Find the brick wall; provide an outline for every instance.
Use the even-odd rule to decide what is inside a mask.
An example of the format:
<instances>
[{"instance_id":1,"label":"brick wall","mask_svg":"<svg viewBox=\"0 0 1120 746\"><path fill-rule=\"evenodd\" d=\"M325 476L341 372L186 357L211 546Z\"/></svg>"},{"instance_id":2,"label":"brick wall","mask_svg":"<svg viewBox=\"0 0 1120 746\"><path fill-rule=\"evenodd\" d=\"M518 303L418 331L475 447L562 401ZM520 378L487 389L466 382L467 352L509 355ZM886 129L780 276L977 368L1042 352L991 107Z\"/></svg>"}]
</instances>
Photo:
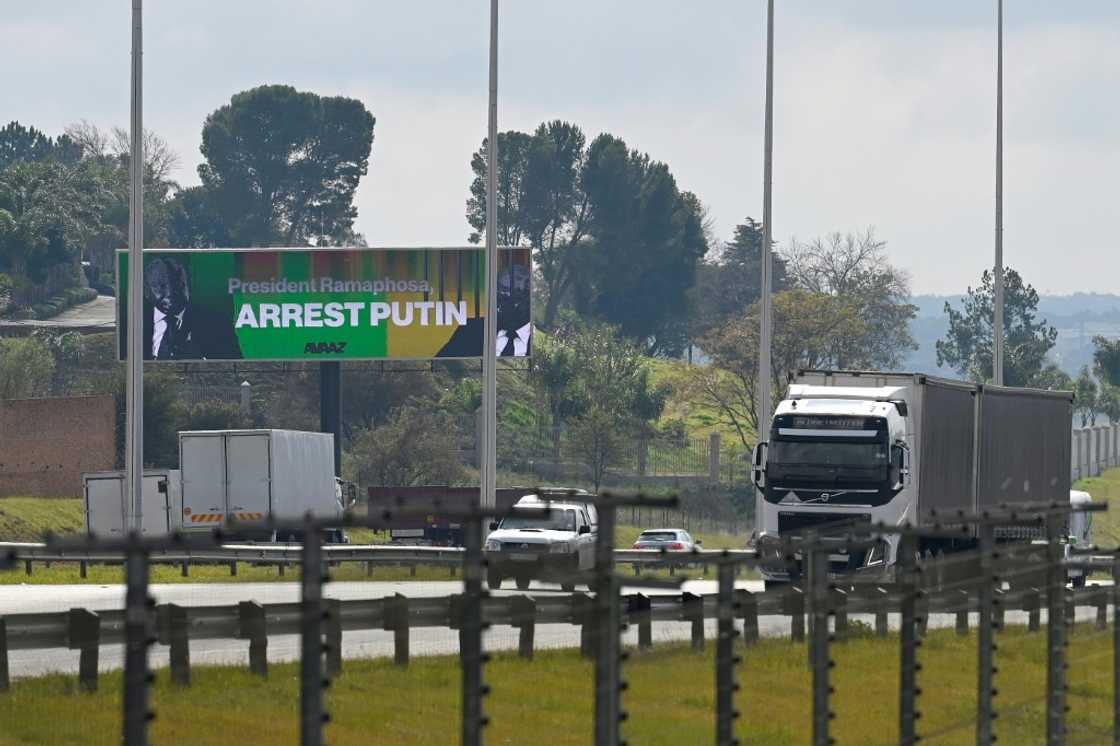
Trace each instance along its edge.
<instances>
[{"instance_id":1,"label":"brick wall","mask_svg":"<svg viewBox=\"0 0 1120 746\"><path fill-rule=\"evenodd\" d=\"M0 496L20 495L37 496L81 496L81 473L113 469L116 461L115 444L116 413L113 396L92 396L88 397L66 397L0 401Z\"/></svg>"}]
</instances>

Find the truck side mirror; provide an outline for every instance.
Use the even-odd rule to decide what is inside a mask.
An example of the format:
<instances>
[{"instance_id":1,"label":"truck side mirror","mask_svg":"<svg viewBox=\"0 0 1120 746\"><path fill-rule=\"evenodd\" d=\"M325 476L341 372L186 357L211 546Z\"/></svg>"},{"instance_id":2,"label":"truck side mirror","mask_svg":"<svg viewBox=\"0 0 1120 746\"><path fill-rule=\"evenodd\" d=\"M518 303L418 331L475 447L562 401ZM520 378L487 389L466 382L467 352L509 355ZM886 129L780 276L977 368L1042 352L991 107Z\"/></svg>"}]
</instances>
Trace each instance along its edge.
<instances>
[{"instance_id":1,"label":"truck side mirror","mask_svg":"<svg viewBox=\"0 0 1120 746\"><path fill-rule=\"evenodd\" d=\"M494 531L498 529L499 523L498 521L491 521L489 524L489 529L490 531Z\"/></svg>"},{"instance_id":2,"label":"truck side mirror","mask_svg":"<svg viewBox=\"0 0 1120 746\"><path fill-rule=\"evenodd\" d=\"M910 451L908 447L902 444L897 444L892 447L892 469L897 475L897 482L901 487L909 484L911 480L910 463Z\"/></svg>"},{"instance_id":3,"label":"truck side mirror","mask_svg":"<svg viewBox=\"0 0 1120 746\"><path fill-rule=\"evenodd\" d=\"M766 466L768 447L768 442L762 441L755 446L752 456L752 480L756 486L761 489L765 487L765 482Z\"/></svg>"},{"instance_id":4,"label":"truck side mirror","mask_svg":"<svg viewBox=\"0 0 1120 746\"><path fill-rule=\"evenodd\" d=\"M590 526L585 524L579 526L578 533L581 534L590 534Z\"/></svg>"}]
</instances>

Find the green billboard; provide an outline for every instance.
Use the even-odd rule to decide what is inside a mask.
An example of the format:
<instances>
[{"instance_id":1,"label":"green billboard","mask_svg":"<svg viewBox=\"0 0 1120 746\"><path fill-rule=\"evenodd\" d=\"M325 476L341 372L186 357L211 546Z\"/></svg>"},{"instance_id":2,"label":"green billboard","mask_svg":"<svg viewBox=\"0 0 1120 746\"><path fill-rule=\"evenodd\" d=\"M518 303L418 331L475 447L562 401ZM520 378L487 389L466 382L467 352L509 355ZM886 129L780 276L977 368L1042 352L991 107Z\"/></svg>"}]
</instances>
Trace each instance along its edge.
<instances>
[{"instance_id":1,"label":"green billboard","mask_svg":"<svg viewBox=\"0 0 1120 746\"><path fill-rule=\"evenodd\" d=\"M447 248L168 249L144 250L143 346L145 359L158 361L471 358L483 355L485 253L480 247ZM499 250L497 347L499 356L525 357L531 354L530 289L530 251L526 248L506 248ZM127 251L118 252L117 330L120 359L127 356L128 283Z\"/></svg>"}]
</instances>

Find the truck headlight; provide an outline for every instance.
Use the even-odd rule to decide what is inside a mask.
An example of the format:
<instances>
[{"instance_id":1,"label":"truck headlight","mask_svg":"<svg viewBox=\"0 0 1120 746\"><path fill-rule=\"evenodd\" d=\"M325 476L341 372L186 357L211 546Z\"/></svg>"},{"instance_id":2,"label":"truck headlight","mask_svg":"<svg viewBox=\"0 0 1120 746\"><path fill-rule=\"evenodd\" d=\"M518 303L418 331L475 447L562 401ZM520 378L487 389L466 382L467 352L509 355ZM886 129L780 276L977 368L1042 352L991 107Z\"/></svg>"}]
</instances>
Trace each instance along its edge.
<instances>
[{"instance_id":1,"label":"truck headlight","mask_svg":"<svg viewBox=\"0 0 1120 746\"><path fill-rule=\"evenodd\" d=\"M490 551L495 552L500 551L500 542L496 540L487 540L485 543L485 551Z\"/></svg>"},{"instance_id":2,"label":"truck headlight","mask_svg":"<svg viewBox=\"0 0 1120 746\"><path fill-rule=\"evenodd\" d=\"M565 543L557 543L550 545L549 551L554 554L557 553L566 553L570 552L570 548L569 544Z\"/></svg>"}]
</instances>

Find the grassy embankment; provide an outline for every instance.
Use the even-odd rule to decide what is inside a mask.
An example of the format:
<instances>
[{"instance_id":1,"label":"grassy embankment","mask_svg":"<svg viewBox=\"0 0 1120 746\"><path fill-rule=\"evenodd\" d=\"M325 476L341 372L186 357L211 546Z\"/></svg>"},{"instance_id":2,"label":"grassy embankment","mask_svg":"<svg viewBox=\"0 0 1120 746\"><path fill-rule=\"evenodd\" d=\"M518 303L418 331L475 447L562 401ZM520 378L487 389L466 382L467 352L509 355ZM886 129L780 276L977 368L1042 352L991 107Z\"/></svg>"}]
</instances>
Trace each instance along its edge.
<instances>
[{"instance_id":1,"label":"grassy embankment","mask_svg":"<svg viewBox=\"0 0 1120 746\"><path fill-rule=\"evenodd\" d=\"M456 657L416 658L406 671L385 660L349 661L326 694L332 718L326 740L335 745L377 743L392 746L433 746L457 742L460 675ZM296 744L298 723L298 666L274 664L266 681L240 668L195 668L190 689L173 687L162 670L152 693L154 743L179 743L187 736L194 746L222 745L242 739L245 743ZM545 741L558 746L590 743L593 712L593 665L571 651L547 651L528 662L500 653L486 669L493 690L485 705L491 721L486 740L496 744L531 744ZM623 730L629 742L646 746L711 743L714 739L715 696L712 651L696 655L679 645L665 645L648 654L633 656L623 670L630 685L623 706L631 714ZM15 682L10 692L0 695L0 745L119 744L121 673L103 675L98 694L78 693L73 676L57 675ZM747 651L737 673L743 688L736 703L742 712L738 734L743 742L774 745L807 743L810 739L810 675L803 646L783 639L766 639ZM832 735L842 744L889 744L898 742L898 640L862 637L833 647L835 661ZM959 638L947 630L931 632L919 655L922 662L919 733L938 744L974 744L976 637ZM1021 744L1044 741L1045 635L1008 627L1000 636L996 732L1001 742ZM1069 744L1097 744L1111 740L1111 652L1109 635L1078 628L1070 649Z\"/></svg>"},{"instance_id":2,"label":"grassy embankment","mask_svg":"<svg viewBox=\"0 0 1120 746\"><path fill-rule=\"evenodd\" d=\"M0 541L40 541L47 532L62 534L82 532L85 525L82 500L74 498L14 498L0 498ZM298 568L289 568L282 579L277 567L238 563L238 576L231 576L229 565L191 565L189 578L182 578L179 566L153 565L152 582L163 583L186 582L264 582L276 580L299 580ZM88 568L88 578L81 580L77 563L56 563L49 567L37 562L29 578L21 567L8 571L0 571L0 585L25 583L48 584L81 583L104 584L124 582L121 567L96 565ZM415 576L409 567L378 566L374 568L372 579L380 581L405 580L446 580L451 577L449 568L425 566L415 567ZM702 541L705 549L743 548L746 537L719 533L695 533L694 537ZM357 563L345 563L332 570L333 579L341 581L366 579L364 566ZM351 530L351 540L355 543L376 543L386 541L386 534L363 529ZM629 548L642 529L621 525L615 533L618 547Z\"/></svg>"},{"instance_id":3,"label":"grassy embankment","mask_svg":"<svg viewBox=\"0 0 1120 746\"><path fill-rule=\"evenodd\" d=\"M1094 541L1101 548L1111 548L1120 546L1120 468L1114 468L1104 472L1101 476L1079 480L1073 485L1074 489L1088 491L1095 502L1109 504L1109 511L1092 514Z\"/></svg>"}]
</instances>

